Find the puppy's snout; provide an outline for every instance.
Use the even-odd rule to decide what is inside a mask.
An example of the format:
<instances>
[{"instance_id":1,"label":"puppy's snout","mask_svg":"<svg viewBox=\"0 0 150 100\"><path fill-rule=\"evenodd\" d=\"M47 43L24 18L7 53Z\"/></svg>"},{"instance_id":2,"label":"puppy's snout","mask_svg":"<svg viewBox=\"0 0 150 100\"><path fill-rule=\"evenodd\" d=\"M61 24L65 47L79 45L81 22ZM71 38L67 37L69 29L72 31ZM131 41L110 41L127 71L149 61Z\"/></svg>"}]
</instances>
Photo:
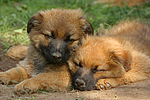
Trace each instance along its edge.
<instances>
[{"instance_id":1,"label":"puppy's snout","mask_svg":"<svg viewBox=\"0 0 150 100\"><path fill-rule=\"evenodd\" d=\"M85 81L83 79L79 78L75 80L75 84L78 88L82 88L85 87Z\"/></svg>"},{"instance_id":2,"label":"puppy's snout","mask_svg":"<svg viewBox=\"0 0 150 100\"><path fill-rule=\"evenodd\" d=\"M52 53L52 56L56 58L61 58L62 56L63 55L59 52L56 52Z\"/></svg>"}]
</instances>

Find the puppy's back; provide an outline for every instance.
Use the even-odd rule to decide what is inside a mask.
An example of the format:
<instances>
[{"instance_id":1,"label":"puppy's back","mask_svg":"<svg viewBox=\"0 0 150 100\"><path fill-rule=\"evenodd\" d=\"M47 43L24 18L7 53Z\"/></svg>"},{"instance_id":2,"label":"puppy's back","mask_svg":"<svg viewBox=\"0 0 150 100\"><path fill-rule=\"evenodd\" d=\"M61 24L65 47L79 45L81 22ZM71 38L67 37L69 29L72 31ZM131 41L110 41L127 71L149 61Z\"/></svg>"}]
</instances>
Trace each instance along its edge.
<instances>
[{"instance_id":1,"label":"puppy's back","mask_svg":"<svg viewBox=\"0 0 150 100\"><path fill-rule=\"evenodd\" d=\"M137 50L145 53L149 56L150 56L150 51L149 53L150 47L150 25L148 24L138 22L134 21L132 22L126 21L128 22L122 22L115 26L111 29L106 32L106 36L107 35L111 37L113 37L120 41L122 44L126 44L126 42L130 42L133 47L133 48Z\"/></svg>"}]
</instances>

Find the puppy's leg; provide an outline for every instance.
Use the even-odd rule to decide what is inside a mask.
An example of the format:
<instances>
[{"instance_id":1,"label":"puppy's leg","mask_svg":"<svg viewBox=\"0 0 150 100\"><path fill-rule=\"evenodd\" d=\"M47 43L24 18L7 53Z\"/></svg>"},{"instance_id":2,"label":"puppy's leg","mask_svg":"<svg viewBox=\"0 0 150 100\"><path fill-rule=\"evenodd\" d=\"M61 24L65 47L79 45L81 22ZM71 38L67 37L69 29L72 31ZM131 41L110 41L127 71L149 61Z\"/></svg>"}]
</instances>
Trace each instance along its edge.
<instances>
[{"instance_id":1,"label":"puppy's leg","mask_svg":"<svg viewBox=\"0 0 150 100\"><path fill-rule=\"evenodd\" d=\"M56 91L66 91L70 85L71 83L70 84L71 80L70 82L70 76L69 72L65 71L58 71L60 72L56 72L42 73L35 76L20 83L21 84L16 85L15 89L16 93L20 95L22 94L26 94L30 93L29 94L38 91L36 90L44 89L44 90L48 89L52 89Z\"/></svg>"},{"instance_id":2,"label":"puppy's leg","mask_svg":"<svg viewBox=\"0 0 150 100\"><path fill-rule=\"evenodd\" d=\"M26 71L23 67L15 67L17 68L13 68L5 72L0 72L0 83L4 84L17 83L18 83L26 79L28 79L28 75Z\"/></svg>"},{"instance_id":3,"label":"puppy's leg","mask_svg":"<svg viewBox=\"0 0 150 100\"><path fill-rule=\"evenodd\" d=\"M6 53L6 56L8 56L13 59L18 60L23 60L27 55L29 46L26 46L20 45L18 46L14 46L9 49Z\"/></svg>"}]
</instances>

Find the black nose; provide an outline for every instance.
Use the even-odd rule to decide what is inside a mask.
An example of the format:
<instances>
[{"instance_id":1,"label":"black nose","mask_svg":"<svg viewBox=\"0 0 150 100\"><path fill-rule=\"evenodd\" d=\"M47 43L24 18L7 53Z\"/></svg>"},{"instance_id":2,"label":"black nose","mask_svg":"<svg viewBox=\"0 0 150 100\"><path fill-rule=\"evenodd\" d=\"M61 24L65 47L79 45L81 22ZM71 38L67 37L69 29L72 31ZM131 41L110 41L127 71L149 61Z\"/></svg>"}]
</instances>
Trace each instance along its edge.
<instances>
[{"instance_id":1,"label":"black nose","mask_svg":"<svg viewBox=\"0 0 150 100\"><path fill-rule=\"evenodd\" d=\"M79 78L75 80L75 85L79 88L84 88L85 86L85 81L83 79Z\"/></svg>"},{"instance_id":2,"label":"black nose","mask_svg":"<svg viewBox=\"0 0 150 100\"><path fill-rule=\"evenodd\" d=\"M58 52L54 52L53 54L52 52L52 56L56 58L61 58L62 56L62 54Z\"/></svg>"}]
</instances>

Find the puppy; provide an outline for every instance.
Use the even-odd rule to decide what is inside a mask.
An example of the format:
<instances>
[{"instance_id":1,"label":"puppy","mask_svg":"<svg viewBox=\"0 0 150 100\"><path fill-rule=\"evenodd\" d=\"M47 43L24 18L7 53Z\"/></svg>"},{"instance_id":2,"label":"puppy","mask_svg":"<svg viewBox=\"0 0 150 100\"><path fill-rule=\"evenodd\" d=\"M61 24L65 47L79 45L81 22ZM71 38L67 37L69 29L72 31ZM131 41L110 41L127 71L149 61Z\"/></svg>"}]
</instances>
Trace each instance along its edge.
<instances>
[{"instance_id":1,"label":"puppy","mask_svg":"<svg viewBox=\"0 0 150 100\"><path fill-rule=\"evenodd\" d=\"M4 84L16 83L20 83L15 86L15 90L17 94L21 95L22 94L26 94L35 92L40 89L52 89L56 91L64 91L69 90L69 88L71 84L71 79L70 72L68 68L67 60L73 55L80 42L80 40L83 36L93 34L93 29L90 23L85 19L81 10L69 10L53 9L51 10L41 11L32 16L28 23L27 27L27 31L29 35L31 43L26 58L18 64L16 68L11 69L5 72L1 72L0 75L0 82Z\"/></svg>"},{"instance_id":2,"label":"puppy","mask_svg":"<svg viewBox=\"0 0 150 100\"><path fill-rule=\"evenodd\" d=\"M73 74L72 82L75 89L83 90L104 89L108 89L112 87L115 87L119 85L135 82L139 81L144 80L150 77L150 25L145 24L137 22L133 21L135 22L124 22L119 24L107 32L106 31L106 35L98 36L88 36L86 37L82 40L81 47L76 50L76 55L72 58L72 62L70 62L70 70L71 70Z\"/></svg>"}]
</instances>

